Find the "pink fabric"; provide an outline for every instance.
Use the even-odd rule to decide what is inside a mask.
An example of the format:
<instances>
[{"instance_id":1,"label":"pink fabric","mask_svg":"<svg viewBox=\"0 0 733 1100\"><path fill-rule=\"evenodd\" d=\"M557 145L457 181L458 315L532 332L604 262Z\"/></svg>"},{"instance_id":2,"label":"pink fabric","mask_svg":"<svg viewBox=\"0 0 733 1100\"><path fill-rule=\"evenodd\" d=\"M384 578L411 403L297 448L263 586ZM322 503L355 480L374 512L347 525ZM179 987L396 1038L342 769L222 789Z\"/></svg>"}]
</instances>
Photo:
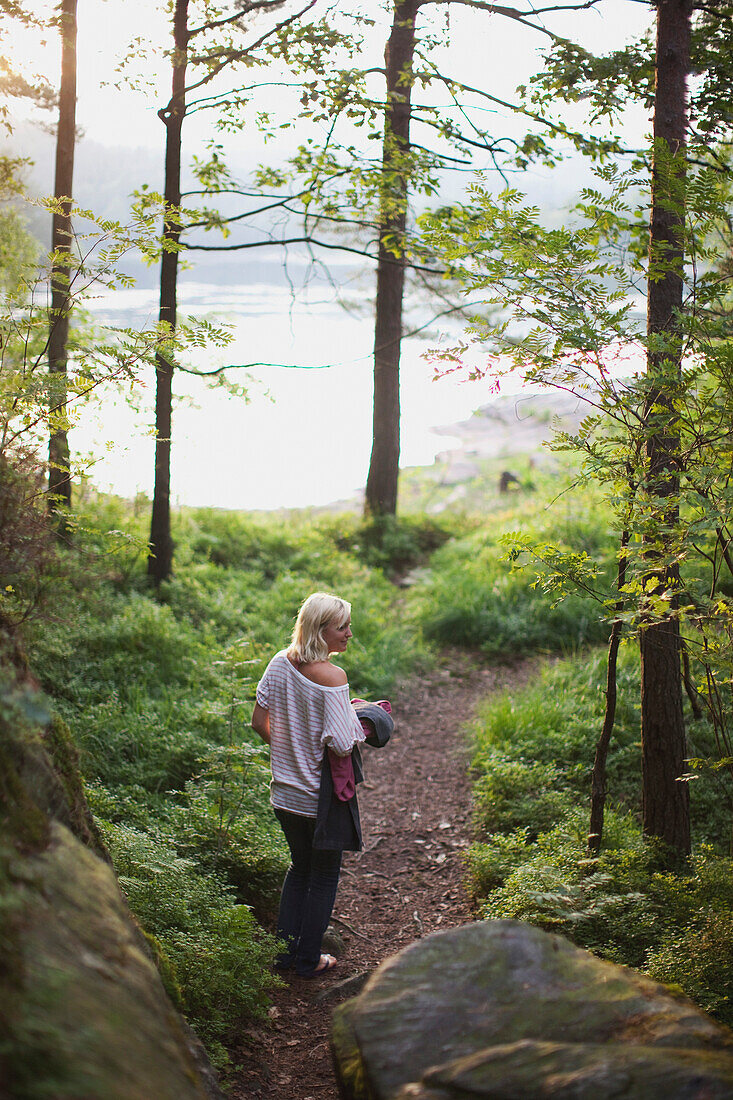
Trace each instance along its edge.
<instances>
[{"instance_id":1,"label":"pink fabric","mask_svg":"<svg viewBox=\"0 0 733 1100\"><path fill-rule=\"evenodd\" d=\"M356 788L351 754L340 757L330 749L328 751L334 792L337 798L342 801L347 801L354 796Z\"/></svg>"},{"instance_id":2,"label":"pink fabric","mask_svg":"<svg viewBox=\"0 0 733 1100\"><path fill-rule=\"evenodd\" d=\"M334 792L337 798L342 801L348 801L354 796L356 788L351 754L344 756L338 755L329 748L328 752ZM389 714L392 710L389 700L380 700L375 703ZM359 719L362 729L367 735L373 731L367 719ZM367 702L360 699L353 699L351 703Z\"/></svg>"},{"instance_id":3,"label":"pink fabric","mask_svg":"<svg viewBox=\"0 0 733 1100\"><path fill-rule=\"evenodd\" d=\"M374 704L379 706L388 713L391 714L392 710L391 703L387 699L383 700L377 700ZM368 702L360 698L353 698L352 704ZM364 726L364 722L362 719L362 727L367 733L368 727Z\"/></svg>"}]
</instances>

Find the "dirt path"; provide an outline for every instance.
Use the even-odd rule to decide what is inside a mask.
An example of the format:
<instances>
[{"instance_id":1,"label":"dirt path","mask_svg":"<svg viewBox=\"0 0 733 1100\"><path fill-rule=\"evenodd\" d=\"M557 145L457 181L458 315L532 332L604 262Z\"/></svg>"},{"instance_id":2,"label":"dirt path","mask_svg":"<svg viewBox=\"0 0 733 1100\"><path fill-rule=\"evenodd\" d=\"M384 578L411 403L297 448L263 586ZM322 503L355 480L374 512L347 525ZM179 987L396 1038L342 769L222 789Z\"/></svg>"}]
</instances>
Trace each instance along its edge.
<instances>
[{"instance_id":1,"label":"dirt path","mask_svg":"<svg viewBox=\"0 0 733 1100\"><path fill-rule=\"evenodd\" d=\"M467 773L467 747L460 730L482 698L500 688L525 682L531 672L530 663L504 668L472 668L465 655L447 657L444 668L426 680L404 684L392 697L397 732L384 750L365 750L365 783L358 789L365 844L363 853L346 853L332 924L343 939L343 953L332 977L308 981L288 976L286 986L275 993L268 1023L249 1030L231 1056L238 1069L229 1092L235 1100L339 1100L327 1045L332 1007L356 993L365 973L420 936L473 919L464 884L463 856L470 842L470 788Z\"/></svg>"}]
</instances>

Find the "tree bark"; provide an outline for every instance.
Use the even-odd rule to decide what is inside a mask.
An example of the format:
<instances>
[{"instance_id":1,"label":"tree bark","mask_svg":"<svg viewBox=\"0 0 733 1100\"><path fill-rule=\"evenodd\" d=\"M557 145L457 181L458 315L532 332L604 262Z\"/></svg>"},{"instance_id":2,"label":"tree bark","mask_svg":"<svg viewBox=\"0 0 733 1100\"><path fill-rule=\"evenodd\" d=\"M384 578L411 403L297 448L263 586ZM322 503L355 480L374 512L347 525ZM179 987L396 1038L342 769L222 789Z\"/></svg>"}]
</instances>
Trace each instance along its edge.
<instances>
[{"instance_id":1,"label":"tree bark","mask_svg":"<svg viewBox=\"0 0 733 1100\"><path fill-rule=\"evenodd\" d=\"M404 158L409 152L409 135L411 115L412 67L415 45L415 34L418 0L395 0L392 29L385 53L387 93L382 162L382 194L377 276L374 359L373 443L366 489L365 510L368 515L396 515L400 444L400 405L399 378L405 269L404 251L408 193L408 169Z\"/></svg>"},{"instance_id":2,"label":"tree bark","mask_svg":"<svg viewBox=\"0 0 733 1100\"><path fill-rule=\"evenodd\" d=\"M59 505L70 507L71 501L70 459L66 424L67 402L67 376L71 265L70 261L72 237L71 215L75 145L77 20L77 0L62 0L59 17L62 45L58 127L57 131L54 194L58 204L52 218L52 245L51 300L48 348L50 429L48 486L50 511L55 511Z\"/></svg>"},{"instance_id":3,"label":"tree bark","mask_svg":"<svg viewBox=\"0 0 733 1100\"><path fill-rule=\"evenodd\" d=\"M597 854L600 850L602 842L607 787L606 782L606 762L615 720L617 696L617 660L622 628L621 614L623 610L623 588L626 582L627 558L627 551L630 535L628 530L624 530L622 534L617 579L617 589L620 594L615 606L616 617L613 622L609 642L607 664L606 702L603 725L596 747L591 782L590 818L588 840L588 851L592 854Z\"/></svg>"},{"instance_id":4,"label":"tree bark","mask_svg":"<svg viewBox=\"0 0 733 1100\"><path fill-rule=\"evenodd\" d=\"M186 111L185 84L188 55L188 0L176 0L174 12L174 46L171 101L159 114L166 128L165 174L164 191L165 208L160 280L159 322L173 334L176 328L178 256L181 228L180 212L181 192L181 161L182 127ZM173 557L170 514L170 468L172 421L172 387L174 364L171 352L159 352L156 356L156 419L155 474L148 562L148 574L157 586L171 575Z\"/></svg>"},{"instance_id":5,"label":"tree bark","mask_svg":"<svg viewBox=\"0 0 733 1100\"><path fill-rule=\"evenodd\" d=\"M651 225L650 232L647 332L649 337L645 426L647 432L645 489L649 505L646 559L650 567L645 586L651 600L679 589L678 567L670 562L671 537L678 525L680 441L675 422L675 400L680 381L682 348L679 321L683 303L685 149L687 125L687 78L690 67L690 0L658 0ZM687 784L680 779L685 767L686 745L682 705L680 632L676 597L665 595L668 612L651 609L641 631L641 708L643 828L646 835L660 838L679 854L690 851L689 793Z\"/></svg>"}]
</instances>

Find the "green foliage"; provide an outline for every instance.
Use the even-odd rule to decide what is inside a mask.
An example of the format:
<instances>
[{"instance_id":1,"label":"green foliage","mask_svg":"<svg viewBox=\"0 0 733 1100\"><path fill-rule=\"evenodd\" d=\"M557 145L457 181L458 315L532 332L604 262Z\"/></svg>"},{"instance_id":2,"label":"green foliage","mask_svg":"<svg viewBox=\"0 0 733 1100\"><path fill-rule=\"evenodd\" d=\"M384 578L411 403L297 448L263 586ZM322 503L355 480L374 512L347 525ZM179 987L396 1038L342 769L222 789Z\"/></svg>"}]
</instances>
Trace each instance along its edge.
<instances>
[{"instance_id":1,"label":"green foliage","mask_svg":"<svg viewBox=\"0 0 733 1100\"><path fill-rule=\"evenodd\" d=\"M484 842L476 841L469 850L468 858L472 893L477 897L484 897L495 887L500 886L527 857L528 830L522 827L508 833L497 833Z\"/></svg>"},{"instance_id":2,"label":"green foliage","mask_svg":"<svg viewBox=\"0 0 733 1100\"><path fill-rule=\"evenodd\" d=\"M35 455L24 450L15 450L11 458L0 451L0 623L5 631L12 631L31 615L37 613L58 566L54 537L42 496L42 480Z\"/></svg>"},{"instance_id":3,"label":"green foliage","mask_svg":"<svg viewBox=\"0 0 733 1100\"><path fill-rule=\"evenodd\" d=\"M561 817L571 803L568 788L564 786L559 769L550 764L502 759L500 753L492 753L490 770L481 776L475 787L476 815L479 826L488 832L504 832L523 828L530 839L547 830Z\"/></svg>"},{"instance_id":4,"label":"green foliage","mask_svg":"<svg viewBox=\"0 0 733 1100\"><path fill-rule=\"evenodd\" d=\"M269 970L276 952L276 942L259 928L247 907L237 903L232 888L211 873L200 874L194 862L180 857L172 840L158 832L145 833L125 825L107 825L104 831L119 879L133 911L164 952L172 974L180 985L185 1010L191 1015L204 1039L218 1040L238 1017L261 1013L266 1003L266 993L272 982Z\"/></svg>"},{"instance_id":5,"label":"green foliage","mask_svg":"<svg viewBox=\"0 0 733 1100\"><path fill-rule=\"evenodd\" d=\"M29 285L33 280L34 270L39 260L39 245L29 233L22 217L14 207L0 207L0 287L8 302L14 304L23 301L27 294ZM0 156L0 172L7 164L7 159ZM0 181L0 198L6 198L3 185L4 181Z\"/></svg>"},{"instance_id":6,"label":"green foliage","mask_svg":"<svg viewBox=\"0 0 733 1100\"><path fill-rule=\"evenodd\" d=\"M698 843L690 865L673 874L663 869L662 851L642 837L639 822L638 670L636 653L628 646L620 651L616 723L607 764L608 798L604 826L604 846L598 857L589 857L587 847L590 766L603 715L604 653L579 657L545 667L538 679L516 694L499 697L479 712L474 725L476 787L475 810L478 838L469 852L471 881L483 918L518 918L563 935L608 959L648 970L653 977L679 987L724 1023L733 1021L729 1000L733 973L729 941L733 916L733 862L726 856L731 814L713 775L704 772L691 788L692 814L698 836L715 843ZM695 742L712 747L715 733L701 720L694 727Z\"/></svg>"},{"instance_id":7,"label":"green foliage","mask_svg":"<svg viewBox=\"0 0 733 1100\"><path fill-rule=\"evenodd\" d=\"M430 555L456 533L456 523L455 518L431 519L423 515L399 517L384 515L360 523L350 536L341 536L338 544L343 548L351 547L366 564L383 569L390 576L397 577L413 568L426 562Z\"/></svg>"},{"instance_id":8,"label":"green foliage","mask_svg":"<svg viewBox=\"0 0 733 1100\"><path fill-rule=\"evenodd\" d=\"M381 569L391 575L400 573L425 561L430 554L454 534L455 518L432 519L422 515L399 518L387 516L365 521L353 514L275 525L271 521L241 514L196 510L187 517L187 540L195 560L207 560L217 565L259 572L268 583L287 570L301 571L339 551L348 553L367 566Z\"/></svg>"},{"instance_id":9,"label":"green foliage","mask_svg":"<svg viewBox=\"0 0 733 1100\"><path fill-rule=\"evenodd\" d=\"M720 904L720 893L710 891L702 900L702 907L691 915L691 922L686 926L680 925L666 938L661 947L650 952L646 965L650 976L662 982L679 986L704 1009L729 1027L733 1025L733 914L729 900L723 909ZM719 869L730 881L733 866L728 862ZM723 893L726 884L721 884Z\"/></svg>"},{"instance_id":10,"label":"green foliage","mask_svg":"<svg viewBox=\"0 0 733 1100\"><path fill-rule=\"evenodd\" d=\"M147 330L94 328L83 310L84 301L104 287L109 290L131 286L132 280L120 270L125 258L132 250L146 252L155 236L155 222L160 211L148 211L142 216L133 214L128 224L107 220L97 220L90 211L72 207L74 235L68 249L39 258L37 246L13 212L0 213L0 453L7 455L39 448L50 431L66 430L76 421L92 394L106 387L132 387L138 382L141 369L154 361L155 351L170 346L170 337L164 324ZM73 321L68 346L68 363L64 372L47 370L49 315L46 306L48 286L54 269L56 283L66 294L62 312ZM61 200L50 198L43 202L47 215L68 214Z\"/></svg>"},{"instance_id":11,"label":"green foliage","mask_svg":"<svg viewBox=\"0 0 733 1100\"><path fill-rule=\"evenodd\" d=\"M490 350L488 365L472 375L497 377L517 369L530 381L572 393L588 410L577 430L560 434L552 445L578 456L581 476L598 484L605 496L604 513L625 544L621 590L613 594L612 548L587 548L523 531L511 544L509 553L536 565L536 590L556 602L572 584L595 595L607 615L618 598L618 617L633 631L674 620L684 634L703 709L715 724L716 750L705 766L724 761L731 777L733 754L728 687L733 676L733 606L728 596L733 568L729 549L732 500L730 431L733 366L728 263L721 254L720 237L729 238L730 187L725 173L708 168L709 149L697 149L693 157L672 152L660 138L654 148L654 201L679 229L679 249L669 249L669 240L650 240L646 211L651 202L646 169L598 168L596 187L585 189L571 217L558 229L513 189L494 196L483 183L474 188L472 205L448 209L425 219L426 231L456 277L486 305L502 309L501 324L477 316L469 336ZM463 578L465 617L440 612L424 626L429 636L464 638L466 622L489 653L508 644L494 610L475 597L479 587ZM588 81L602 80L603 113L617 110L614 100L629 72L609 92L597 59L561 43L545 77L552 89L552 66L571 77L567 98L586 95ZM634 303L639 284L652 288L671 275L684 285L685 307L661 330L647 331ZM530 629L522 644L546 644L530 612ZM440 353L453 370L468 345ZM639 75L650 72L642 53L629 60ZM703 81L712 97L708 106L720 109L720 90ZM559 621L556 636L562 645L565 626ZM717 122L729 126L727 107Z\"/></svg>"},{"instance_id":12,"label":"green foliage","mask_svg":"<svg viewBox=\"0 0 733 1100\"><path fill-rule=\"evenodd\" d=\"M474 726L476 746L475 765L480 768L485 768L490 755L497 749L514 757L548 765L558 765L569 782L573 778L579 765L590 768L589 751L594 746L604 711L605 650L596 651L573 658L544 665L538 675L517 698L504 693L479 710ZM634 750L638 739L638 659L634 649L624 646L619 655L618 688L613 757L622 754L624 771L635 758ZM616 783L613 797L619 797ZM613 767L615 759L609 759L609 767ZM582 783L589 773L587 769Z\"/></svg>"},{"instance_id":13,"label":"green foliage","mask_svg":"<svg viewBox=\"0 0 733 1100\"><path fill-rule=\"evenodd\" d=\"M643 104L646 110L654 105L654 41L650 33L607 55L595 56L565 38L557 38L545 56L545 68L531 79L529 91L521 89L534 109L545 112L560 101L567 103L583 102L591 120L606 118L616 131L623 112L630 102ZM709 148L717 141L724 145L730 140L729 98L731 38L732 32L729 19L718 10L702 10L693 12L691 44L692 69L696 78L689 90L693 140L706 142Z\"/></svg>"},{"instance_id":14,"label":"green foliage","mask_svg":"<svg viewBox=\"0 0 733 1100\"><path fill-rule=\"evenodd\" d=\"M205 625L218 640L242 637L244 624L253 681L259 677L274 648L287 645L299 606L306 594L319 590L333 591L352 602L355 636L343 661L353 691L366 695L387 693L400 675L428 658L416 623L408 616L397 622L391 614L395 591L385 573L397 572L425 560L432 546L448 537L443 526L425 518L386 523L387 536L383 545L374 539L372 527L351 516L275 521L234 514L196 512L182 518L178 554L181 574L161 591L177 620L182 617L199 631Z\"/></svg>"},{"instance_id":15,"label":"green foliage","mask_svg":"<svg viewBox=\"0 0 733 1100\"><path fill-rule=\"evenodd\" d=\"M309 554L317 553L320 542L317 531L293 530L284 524L278 525L244 516L240 513L216 512L198 509L188 517L186 536L194 561L209 561L218 566L260 573L264 581L269 582L288 569L295 568L307 561Z\"/></svg>"},{"instance_id":16,"label":"green foliage","mask_svg":"<svg viewBox=\"0 0 733 1100\"><path fill-rule=\"evenodd\" d=\"M429 659L411 616L394 616L395 588L382 572L401 555L425 554L441 534L434 523L413 521L398 551L382 553L377 567L367 561L376 557L355 517L288 521L198 510L177 516L178 574L154 596L140 576L145 549L139 506L87 494L75 519L75 549L65 555L62 581L54 589L54 619L29 631L28 642L34 670L78 743L89 803L101 826L132 909L155 946L166 983L214 1053L237 1016L261 1012L273 979L270 966L276 947L254 918L270 923L289 856L269 803L268 751L249 727L255 685L274 651L287 644L300 603L311 590L335 590L352 602L355 637L345 661L353 694L386 696L397 678Z\"/></svg>"},{"instance_id":17,"label":"green foliage","mask_svg":"<svg viewBox=\"0 0 733 1100\"><path fill-rule=\"evenodd\" d=\"M238 899L252 906L261 915L271 912L277 899L288 857L281 831L269 807L269 769L263 749L246 745L228 745L211 748L201 762L201 770L187 785L185 800L171 806L167 820L181 852L192 856L206 873L222 878L234 887Z\"/></svg>"},{"instance_id":18,"label":"green foliage","mask_svg":"<svg viewBox=\"0 0 733 1100\"><path fill-rule=\"evenodd\" d=\"M643 847L639 833L630 820L611 811L607 815L608 837L610 844L630 844L628 848L609 848L597 861L586 858L587 813L568 800L560 822L537 837L536 842L529 846L521 863L517 863L502 884L489 891L481 910L485 917L505 916L528 921L548 930L562 933L580 945L614 961L641 967L649 948L659 940L660 900L650 892L654 864L653 857Z\"/></svg>"},{"instance_id":19,"label":"green foliage","mask_svg":"<svg viewBox=\"0 0 733 1100\"><path fill-rule=\"evenodd\" d=\"M584 597L569 577L562 593L545 581L552 570L557 574L557 564L534 559L532 572L524 568L528 555L518 557L515 547L509 546L504 536L516 523L522 523L523 537L531 542L534 536L553 539L571 551L597 550L608 563L614 554L603 519L593 508L592 498L587 498L585 509L578 500L572 513L558 504L548 514L543 526L533 524L526 513L539 502L523 502L520 511L496 516L492 524L463 539L453 541L433 555L431 576L427 582L418 615L427 639L479 649L488 656L504 660L535 651L570 650L587 643L601 641L609 635L604 604L607 597L607 578L601 573L596 579L596 600Z\"/></svg>"}]
</instances>

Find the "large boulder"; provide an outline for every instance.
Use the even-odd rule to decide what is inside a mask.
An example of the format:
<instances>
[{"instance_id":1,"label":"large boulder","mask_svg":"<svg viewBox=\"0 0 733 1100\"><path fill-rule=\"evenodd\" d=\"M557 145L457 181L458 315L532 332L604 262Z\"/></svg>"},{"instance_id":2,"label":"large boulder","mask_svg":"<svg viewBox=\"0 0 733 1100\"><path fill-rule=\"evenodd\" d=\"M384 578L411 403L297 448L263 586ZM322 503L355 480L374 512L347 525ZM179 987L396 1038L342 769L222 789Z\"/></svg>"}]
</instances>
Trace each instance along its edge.
<instances>
[{"instance_id":1,"label":"large boulder","mask_svg":"<svg viewBox=\"0 0 733 1100\"><path fill-rule=\"evenodd\" d=\"M146 940L129 912L84 799L73 742L60 722L44 722L32 694L0 681L0 1075L0 1097L45 1097L61 1100L208 1100L222 1096L203 1048L169 1001Z\"/></svg>"},{"instance_id":2,"label":"large boulder","mask_svg":"<svg viewBox=\"0 0 733 1100\"><path fill-rule=\"evenodd\" d=\"M342 1096L348 1100L533 1100L558 1097L576 1100L720 1100L733 1097L733 1033L718 1025L687 1000L631 970L605 962L561 938L516 921L483 921L435 934L410 946L378 968L359 996L335 1010L331 1045Z\"/></svg>"}]
</instances>

